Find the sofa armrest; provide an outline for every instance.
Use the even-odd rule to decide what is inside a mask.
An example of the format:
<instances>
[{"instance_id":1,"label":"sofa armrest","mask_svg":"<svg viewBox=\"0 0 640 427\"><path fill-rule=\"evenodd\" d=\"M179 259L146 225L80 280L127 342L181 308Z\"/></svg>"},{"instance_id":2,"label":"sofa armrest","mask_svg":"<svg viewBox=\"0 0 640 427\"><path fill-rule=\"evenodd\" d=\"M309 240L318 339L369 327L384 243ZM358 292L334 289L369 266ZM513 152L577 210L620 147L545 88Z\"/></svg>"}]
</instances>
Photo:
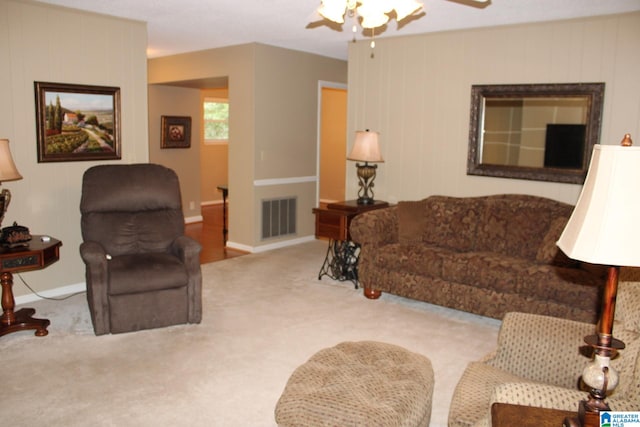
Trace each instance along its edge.
<instances>
[{"instance_id":1,"label":"sofa armrest","mask_svg":"<svg viewBox=\"0 0 640 427\"><path fill-rule=\"evenodd\" d=\"M583 336L593 334L595 330L595 325L560 318L524 313L511 312L505 315L498 337L498 344L494 356L485 362L490 365L516 375L530 380L572 389L577 389L578 380L589 359L580 353L580 348L584 346Z\"/></svg>"},{"instance_id":2,"label":"sofa armrest","mask_svg":"<svg viewBox=\"0 0 640 427\"><path fill-rule=\"evenodd\" d=\"M492 394L489 407L486 415L473 424L473 427L491 427L492 423L491 416L491 406L495 403L505 403L554 409L576 412L578 408L578 402L586 397L585 393L542 384L528 383L505 383L495 388Z\"/></svg>"},{"instance_id":3,"label":"sofa armrest","mask_svg":"<svg viewBox=\"0 0 640 427\"><path fill-rule=\"evenodd\" d=\"M365 245L378 246L384 244L398 242L398 218L396 205L390 207L369 211L358 215L351 221L349 231L351 236L351 240L363 246Z\"/></svg>"}]
</instances>

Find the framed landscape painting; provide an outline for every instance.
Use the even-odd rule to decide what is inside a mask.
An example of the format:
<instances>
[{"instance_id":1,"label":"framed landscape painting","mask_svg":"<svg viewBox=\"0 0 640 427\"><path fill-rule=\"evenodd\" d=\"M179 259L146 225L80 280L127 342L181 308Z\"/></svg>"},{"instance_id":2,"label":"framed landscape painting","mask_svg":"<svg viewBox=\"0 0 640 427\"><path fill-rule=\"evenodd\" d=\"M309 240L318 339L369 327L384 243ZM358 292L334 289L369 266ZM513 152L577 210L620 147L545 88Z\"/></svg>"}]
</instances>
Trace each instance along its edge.
<instances>
[{"instance_id":1,"label":"framed landscape painting","mask_svg":"<svg viewBox=\"0 0 640 427\"><path fill-rule=\"evenodd\" d=\"M95 86L42 82L34 82L35 90L37 139L38 147L38 162L80 161L99 160L116 160L121 158L120 127L120 91L118 87Z\"/></svg>"}]
</instances>

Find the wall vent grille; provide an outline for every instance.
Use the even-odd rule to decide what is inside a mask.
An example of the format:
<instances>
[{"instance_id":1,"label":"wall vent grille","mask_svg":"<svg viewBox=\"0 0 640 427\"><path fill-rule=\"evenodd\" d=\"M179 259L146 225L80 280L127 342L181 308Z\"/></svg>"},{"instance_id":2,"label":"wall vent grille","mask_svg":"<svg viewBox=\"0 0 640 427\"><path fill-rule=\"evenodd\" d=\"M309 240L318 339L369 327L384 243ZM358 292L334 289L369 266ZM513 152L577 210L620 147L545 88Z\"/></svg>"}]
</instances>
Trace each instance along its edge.
<instances>
[{"instance_id":1,"label":"wall vent grille","mask_svg":"<svg viewBox=\"0 0 640 427\"><path fill-rule=\"evenodd\" d=\"M266 200L262 200L262 239L266 239L288 235L296 234L297 200L294 196L287 198L283 198Z\"/></svg>"}]
</instances>

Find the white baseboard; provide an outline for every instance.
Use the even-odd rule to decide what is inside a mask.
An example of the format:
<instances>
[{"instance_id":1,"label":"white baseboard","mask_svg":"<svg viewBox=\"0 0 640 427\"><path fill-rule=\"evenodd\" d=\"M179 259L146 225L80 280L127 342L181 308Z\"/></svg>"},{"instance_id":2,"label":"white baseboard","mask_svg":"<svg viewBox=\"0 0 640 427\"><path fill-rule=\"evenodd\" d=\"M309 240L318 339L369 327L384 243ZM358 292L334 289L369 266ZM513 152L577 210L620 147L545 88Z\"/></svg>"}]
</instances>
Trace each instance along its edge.
<instances>
[{"instance_id":1,"label":"white baseboard","mask_svg":"<svg viewBox=\"0 0 640 427\"><path fill-rule=\"evenodd\" d=\"M227 247L234 249L252 253L258 253L291 246L315 240L315 235L308 236L289 240L276 242L276 243L258 246L251 246L240 244L234 242L228 241L227 243Z\"/></svg>"},{"instance_id":2,"label":"white baseboard","mask_svg":"<svg viewBox=\"0 0 640 427\"><path fill-rule=\"evenodd\" d=\"M223 204L223 201L221 200L214 200L212 201L205 201L201 202L201 206L210 206L219 204ZM228 201L227 202L228 204Z\"/></svg>"},{"instance_id":3,"label":"white baseboard","mask_svg":"<svg viewBox=\"0 0 640 427\"><path fill-rule=\"evenodd\" d=\"M197 215L199 216L185 217L185 224L197 223L198 222L203 222L203 216L201 215Z\"/></svg>"},{"instance_id":4,"label":"white baseboard","mask_svg":"<svg viewBox=\"0 0 640 427\"><path fill-rule=\"evenodd\" d=\"M50 298L56 298L65 296L76 293L85 292L86 290L86 283L80 283L78 284L65 286L44 291L38 293L43 297ZM35 301L42 299L41 297L33 293L25 295L19 296L15 298L15 304L16 306Z\"/></svg>"}]
</instances>

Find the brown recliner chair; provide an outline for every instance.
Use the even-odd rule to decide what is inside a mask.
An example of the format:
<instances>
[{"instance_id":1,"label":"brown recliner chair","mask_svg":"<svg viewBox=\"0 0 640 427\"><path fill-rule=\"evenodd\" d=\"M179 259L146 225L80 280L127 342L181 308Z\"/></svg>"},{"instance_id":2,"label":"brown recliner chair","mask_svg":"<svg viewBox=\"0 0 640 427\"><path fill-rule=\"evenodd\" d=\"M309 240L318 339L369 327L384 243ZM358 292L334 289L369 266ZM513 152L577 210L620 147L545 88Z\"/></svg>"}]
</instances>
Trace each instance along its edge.
<instances>
[{"instance_id":1,"label":"brown recliner chair","mask_svg":"<svg viewBox=\"0 0 640 427\"><path fill-rule=\"evenodd\" d=\"M132 164L128 165L100 165L88 169L83 176L81 204L81 226L83 241L80 247L80 254L86 266L87 298L95 334L120 333L187 323L200 323L202 314L201 291L202 279L199 258L201 247L199 243L184 235L184 222L178 176L170 169L156 164Z\"/></svg>"}]
</instances>

